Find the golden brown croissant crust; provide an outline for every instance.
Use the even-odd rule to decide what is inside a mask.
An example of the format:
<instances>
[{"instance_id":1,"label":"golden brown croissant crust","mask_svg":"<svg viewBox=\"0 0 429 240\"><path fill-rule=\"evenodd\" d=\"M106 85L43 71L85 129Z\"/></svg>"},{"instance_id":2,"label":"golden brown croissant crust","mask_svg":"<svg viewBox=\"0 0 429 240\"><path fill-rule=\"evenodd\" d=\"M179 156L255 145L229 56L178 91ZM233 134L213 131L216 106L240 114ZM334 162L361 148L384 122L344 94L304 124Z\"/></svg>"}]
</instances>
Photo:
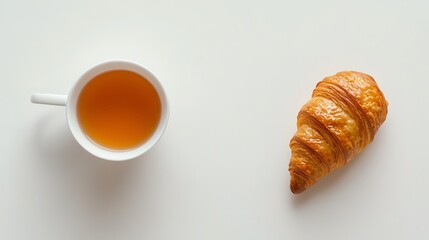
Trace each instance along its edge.
<instances>
[{"instance_id":1,"label":"golden brown croissant crust","mask_svg":"<svg viewBox=\"0 0 429 240\"><path fill-rule=\"evenodd\" d=\"M387 113L387 102L383 94L372 77L364 73L349 71L340 72L333 76L328 77L319 82L313 92L311 100L302 107L297 117L297 131L290 142L292 154L289 166L291 177L290 188L293 193L300 193L312 185L319 179L334 170L345 165L351 158L361 151L373 140L374 136L381 124L385 121Z\"/></svg>"}]
</instances>

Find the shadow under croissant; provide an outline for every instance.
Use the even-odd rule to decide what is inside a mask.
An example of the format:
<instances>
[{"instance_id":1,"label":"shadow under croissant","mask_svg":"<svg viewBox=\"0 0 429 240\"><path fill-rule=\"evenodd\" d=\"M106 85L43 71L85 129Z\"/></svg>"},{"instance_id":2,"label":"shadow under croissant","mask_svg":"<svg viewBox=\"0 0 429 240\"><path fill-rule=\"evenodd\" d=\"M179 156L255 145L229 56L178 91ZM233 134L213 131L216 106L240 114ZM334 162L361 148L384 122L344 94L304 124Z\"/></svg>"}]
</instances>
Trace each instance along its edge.
<instances>
[{"instance_id":1,"label":"shadow under croissant","mask_svg":"<svg viewBox=\"0 0 429 240\"><path fill-rule=\"evenodd\" d=\"M326 176L322 177L318 182L306 190L301 193L292 196L292 201L294 205L298 207L313 199L317 196L321 196L326 194L330 194L336 191L335 186L341 184L346 184L348 172L356 170L357 171L361 169L355 165L364 164L368 165L366 161L377 160L375 159L368 159L370 158L367 153L371 152L372 144L369 144L365 149L344 166L332 172Z\"/></svg>"}]
</instances>

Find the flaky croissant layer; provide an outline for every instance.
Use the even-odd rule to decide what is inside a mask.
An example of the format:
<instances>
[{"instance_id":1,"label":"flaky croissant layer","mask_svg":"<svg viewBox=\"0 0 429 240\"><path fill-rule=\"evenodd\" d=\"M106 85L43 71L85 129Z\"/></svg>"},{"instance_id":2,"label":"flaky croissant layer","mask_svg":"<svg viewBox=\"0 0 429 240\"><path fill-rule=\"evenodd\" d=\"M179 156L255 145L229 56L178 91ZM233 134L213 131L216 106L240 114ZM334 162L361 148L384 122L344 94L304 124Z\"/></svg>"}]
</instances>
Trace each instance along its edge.
<instances>
[{"instance_id":1,"label":"flaky croissant layer","mask_svg":"<svg viewBox=\"0 0 429 240\"><path fill-rule=\"evenodd\" d=\"M291 177L290 188L293 193L300 193L317 182L322 177L336 169L343 166L352 158L361 151L373 140L374 136L381 124L385 121L387 113L387 101L373 78L367 74L351 71L345 71L326 78L319 82L313 92L312 97L300 110L297 120L297 131L290 142L292 154L289 166Z\"/></svg>"}]
</instances>

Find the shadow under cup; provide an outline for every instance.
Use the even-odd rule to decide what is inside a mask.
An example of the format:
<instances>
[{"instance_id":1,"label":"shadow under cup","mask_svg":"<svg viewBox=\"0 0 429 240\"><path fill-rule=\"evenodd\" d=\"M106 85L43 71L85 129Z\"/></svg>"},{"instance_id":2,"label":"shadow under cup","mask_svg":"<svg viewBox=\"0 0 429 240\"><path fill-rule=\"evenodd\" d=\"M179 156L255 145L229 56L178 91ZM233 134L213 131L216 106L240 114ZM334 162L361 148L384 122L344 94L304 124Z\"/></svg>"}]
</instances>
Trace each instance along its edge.
<instances>
[{"instance_id":1,"label":"shadow under cup","mask_svg":"<svg viewBox=\"0 0 429 240\"><path fill-rule=\"evenodd\" d=\"M66 107L67 119L72 134L82 147L95 156L108 160L120 161L135 158L150 149L160 138L165 130L168 121L169 109L168 103L164 89L153 73L138 64L122 61L112 61L97 65L84 73L75 85L68 96Z\"/></svg>"}]
</instances>

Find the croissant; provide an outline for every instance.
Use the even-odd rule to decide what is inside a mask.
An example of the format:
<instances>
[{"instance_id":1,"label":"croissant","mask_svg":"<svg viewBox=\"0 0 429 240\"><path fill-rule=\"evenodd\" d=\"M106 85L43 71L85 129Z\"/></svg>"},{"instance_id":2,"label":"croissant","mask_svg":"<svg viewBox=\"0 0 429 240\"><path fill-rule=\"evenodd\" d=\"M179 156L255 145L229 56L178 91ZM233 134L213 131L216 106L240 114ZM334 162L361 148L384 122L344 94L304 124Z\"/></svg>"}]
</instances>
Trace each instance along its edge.
<instances>
[{"instance_id":1,"label":"croissant","mask_svg":"<svg viewBox=\"0 0 429 240\"><path fill-rule=\"evenodd\" d=\"M289 167L291 177L290 184L291 191L295 194L302 192L314 184L322 177L343 166L366 147L373 139L375 134L387 117L387 102L382 92L373 78L367 74L351 71L345 71L326 78L319 82L313 92L312 97L301 109L297 118L297 131L290 141L290 146L292 154Z\"/></svg>"}]
</instances>

